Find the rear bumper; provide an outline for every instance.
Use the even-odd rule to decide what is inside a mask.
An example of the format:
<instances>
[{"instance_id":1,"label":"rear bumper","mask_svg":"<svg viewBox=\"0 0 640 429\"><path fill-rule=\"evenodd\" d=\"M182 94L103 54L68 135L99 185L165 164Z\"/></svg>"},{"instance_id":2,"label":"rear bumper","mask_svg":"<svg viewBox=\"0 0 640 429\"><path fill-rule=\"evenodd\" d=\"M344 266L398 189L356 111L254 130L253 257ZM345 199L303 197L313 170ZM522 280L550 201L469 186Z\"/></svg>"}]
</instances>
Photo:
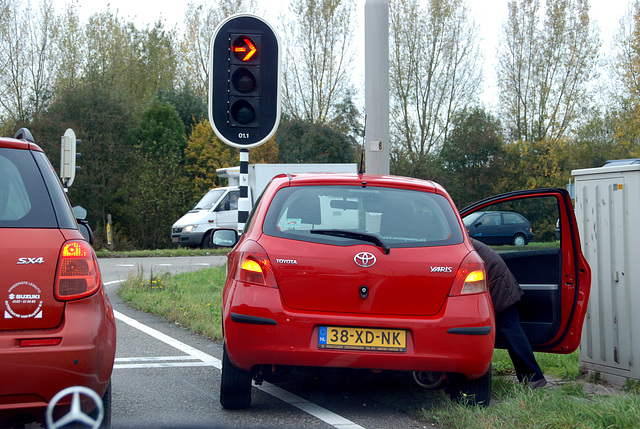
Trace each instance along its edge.
<instances>
[{"instance_id":1,"label":"rear bumper","mask_svg":"<svg viewBox=\"0 0 640 429\"><path fill-rule=\"evenodd\" d=\"M42 419L47 404L57 392L71 386L87 386L102 396L106 390L111 376L115 357L116 343L116 328L110 303L102 290L88 298L67 303L63 322L55 329L34 331L30 330L3 332L0 337L0 427L7 418L17 414L31 414L38 420ZM25 339L62 338L60 344L52 346L40 346L20 347L20 341ZM86 412L91 411L94 405L88 402Z\"/></svg>"},{"instance_id":2,"label":"rear bumper","mask_svg":"<svg viewBox=\"0 0 640 429\"><path fill-rule=\"evenodd\" d=\"M492 358L495 338L495 325L491 301L488 293L448 298L444 308L435 316L370 316L294 311L283 306L278 289L258 286L238 286L227 297L228 302L223 303L224 336L229 357L234 366L246 370L260 364L397 370L450 372L463 374L469 378L476 378L484 374L488 368ZM390 352L323 349L318 346L319 326L336 326L391 329L403 329L407 331L407 348L405 352ZM260 306L234 305L231 300L240 303L260 303Z\"/></svg>"}]
</instances>

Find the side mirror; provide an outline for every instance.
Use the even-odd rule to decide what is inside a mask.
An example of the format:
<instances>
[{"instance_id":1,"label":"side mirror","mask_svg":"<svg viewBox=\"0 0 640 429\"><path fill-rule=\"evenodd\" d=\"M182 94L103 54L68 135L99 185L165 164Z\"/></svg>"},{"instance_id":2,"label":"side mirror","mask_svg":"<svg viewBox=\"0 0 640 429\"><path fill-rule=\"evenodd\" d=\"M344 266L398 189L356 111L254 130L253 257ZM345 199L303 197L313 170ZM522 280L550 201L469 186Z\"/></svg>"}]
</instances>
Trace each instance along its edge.
<instances>
[{"instance_id":1,"label":"side mirror","mask_svg":"<svg viewBox=\"0 0 640 429\"><path fill-rule=\"evenodd\" d=\"M91 229L88 222L86 221L87 211L83 207L79 206L74 206L73 210L76 220L78 224L79 230L81 233L89 243L89 244L93 245L94 241L94 237Z\"/></svg>"},{"instance_id":2,"label":"side mirror","mask_svg":"<svg viewBox=\"0 0 640 429\"><path fill-rule=\"evenodd\" d=\"M230 229L218 229L213 232L211 239L214 246L221 247L234 247L238 240L238 234L236 230Z\"/></svg>"}]
</instances>

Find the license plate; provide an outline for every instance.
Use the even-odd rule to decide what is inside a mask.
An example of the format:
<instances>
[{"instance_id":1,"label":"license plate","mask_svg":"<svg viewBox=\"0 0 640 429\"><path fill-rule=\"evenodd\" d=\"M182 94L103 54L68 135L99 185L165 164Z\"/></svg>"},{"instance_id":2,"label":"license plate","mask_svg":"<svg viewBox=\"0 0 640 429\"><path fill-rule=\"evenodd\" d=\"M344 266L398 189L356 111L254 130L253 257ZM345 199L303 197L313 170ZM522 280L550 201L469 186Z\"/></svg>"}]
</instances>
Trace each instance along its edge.
<instances>
[{"instance_id":1,"label":"license plate","mask_svg":"<svg viewBox=\"0 0 640 429\"><path fill-rule=\"evenodd\" d=\"M179 241L179 237L172 237L172 242L173 242L175 243Z\"/></svg>"},{"instance_id":2,"label":"license plate","mask_svg":"<svg viewBox=\"0 0 640 429\"><path fill-rule=\"evenodd\" d=\"M320 348L343 349L373 351L381 351L406 352L406 330L401 330L387 329L323 326L319 328L319 338L318 345Z\"/></svg>"}]
</instances>

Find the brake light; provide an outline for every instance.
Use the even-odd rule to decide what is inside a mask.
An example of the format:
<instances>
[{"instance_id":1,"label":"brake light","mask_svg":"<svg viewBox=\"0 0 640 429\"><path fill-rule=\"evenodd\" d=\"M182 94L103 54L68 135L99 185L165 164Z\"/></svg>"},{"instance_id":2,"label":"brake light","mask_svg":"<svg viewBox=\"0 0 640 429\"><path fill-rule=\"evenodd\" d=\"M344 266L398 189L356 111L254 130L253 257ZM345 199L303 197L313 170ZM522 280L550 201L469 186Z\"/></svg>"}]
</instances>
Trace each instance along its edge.
<instances>
[{"instance_id":1,"label":"brake light","mask_svg":"<svg viewBox=\"0 0 640 429\"><path fill-rule=\"evenodd\" d=\"M87 242L78 240L65 242L60 252L57 277L56 281L55 294L56 299L64 301L79 299L91 295L100 289L101 279L97 261L93 250Z\"/></svg>"},{"instance_id":2,"label":"brake light","mask_svg":"<svg viewBox=\"0 0 640 429\"><path fill-rule=\"evenodd\" d=\"M456 274L450 295L460 295L487 292L487 286L486 271L484 262L474 250L466 256Z\"/></svg>"},{"instance_id":3,"label":"brake light","mask_svg":"<svg viewBox=\"0 0 640 429\"><path fill-rule=\"evenodd\" d=\"M241 249L238 249L239 256L235 275L235 279L241 282L277 288L277 284L272 265L266 252L259 244L254 241L248 240L243 244Z\"/></svg>"}]
</instances>

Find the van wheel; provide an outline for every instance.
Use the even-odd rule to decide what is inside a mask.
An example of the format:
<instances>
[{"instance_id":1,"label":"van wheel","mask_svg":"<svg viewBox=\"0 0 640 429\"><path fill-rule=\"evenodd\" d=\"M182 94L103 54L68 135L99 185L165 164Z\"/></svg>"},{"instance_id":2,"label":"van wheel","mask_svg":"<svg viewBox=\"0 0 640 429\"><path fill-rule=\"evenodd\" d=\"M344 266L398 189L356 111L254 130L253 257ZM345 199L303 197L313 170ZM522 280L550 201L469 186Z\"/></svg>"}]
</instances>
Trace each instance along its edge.
<instances>
[{"instance_id":1,"label":"van wheel","mask_svg":"<svg viewBox=\"0 0 640 429\"><path fill-rule=\"evenodd\" d=\"M464 380L451 386L447 389L447 393L449 393L451 400L463 404L485 406L489 406L491 397L491 391L492 381L491 372L491 364L485 375L477 379L471 380Z\"/></svg>"},{"instance_id":2,"label":"van wheel","mask_svg":"<svg viewBox=\"0 0 640 429\"><path fill-rule=\"evenodd\" d=\"M211 243L212 231L207 231L209 232L205 233L201 243L201 245L200 247L204 249L214 247Z\"/></svg>"},{"instance_id":3,"label":"van wheel","mask_svg":"<svg viewBox=\"0 0 640 429\"><path fill-rule=\"evenodd\" d=\"M220 392L220 402L223 408L230 410L245 409L249 407L251 403L251 386L252 376L250 371L244 371L233 366L228 358L225 345L223 351L222 370Z\"/></svg>"}]
</instances>

